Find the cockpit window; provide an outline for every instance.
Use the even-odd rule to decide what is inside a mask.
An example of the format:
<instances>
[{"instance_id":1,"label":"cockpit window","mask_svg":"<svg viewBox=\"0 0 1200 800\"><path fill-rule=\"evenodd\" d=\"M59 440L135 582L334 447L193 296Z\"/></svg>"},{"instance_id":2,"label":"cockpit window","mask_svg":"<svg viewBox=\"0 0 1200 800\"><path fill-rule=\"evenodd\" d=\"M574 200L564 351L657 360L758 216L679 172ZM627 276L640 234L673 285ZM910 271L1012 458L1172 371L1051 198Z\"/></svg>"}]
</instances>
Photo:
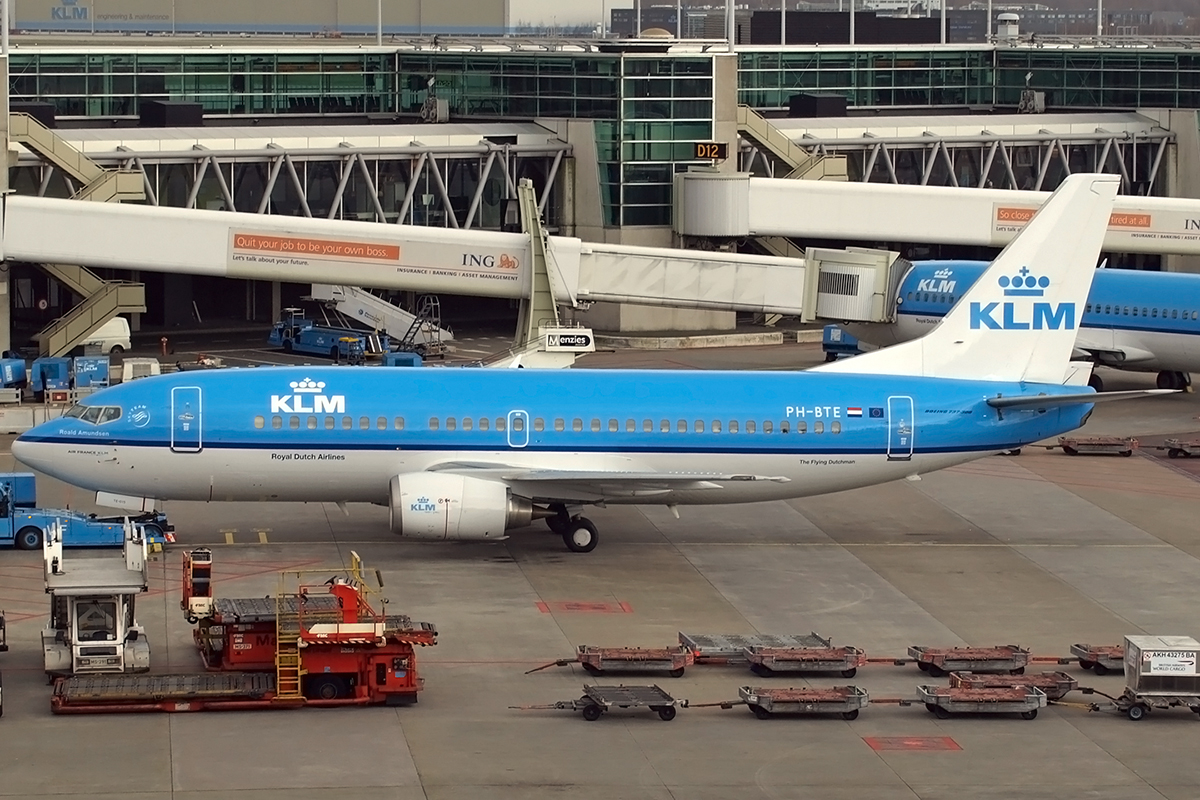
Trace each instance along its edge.
<instances>
[{"instance_id":1,"label":"cockpit window","mask_svg":"<svg viewBox=\"0 0 1200 800\"><path fill-rule=\"evenodd\" d=\"M103 424L120 419L122 415L122 408L115 406L90 406L78 404L71 407L63 416L67 418L76 418L94 424Z\"/></svg>"}]
</instances>

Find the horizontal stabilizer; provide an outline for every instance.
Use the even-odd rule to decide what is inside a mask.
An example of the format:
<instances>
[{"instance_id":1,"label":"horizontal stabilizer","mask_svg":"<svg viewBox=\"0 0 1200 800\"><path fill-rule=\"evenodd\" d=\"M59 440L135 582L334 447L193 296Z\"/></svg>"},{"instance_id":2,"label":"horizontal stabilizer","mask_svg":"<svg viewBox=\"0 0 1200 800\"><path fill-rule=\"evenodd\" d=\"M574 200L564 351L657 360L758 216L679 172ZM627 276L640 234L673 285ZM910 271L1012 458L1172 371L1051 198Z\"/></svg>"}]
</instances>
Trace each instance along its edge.
<instances>
[{"instance_id":1,"label":"horizontal stabilizer","mask_svg":"<svg viewBox=\"0 0 1200 800\"><path fill-rule=\"evenodd\" d=\"M1050 395L1002 397L989 398L986 402L989 406L999 409L1032 408L1092 403L1132 399L1137 397L1177 393L1180 390L1166 389L1150 389L1100 393L1086 392L1048 396Z\"/></svg>"}]
</instances>

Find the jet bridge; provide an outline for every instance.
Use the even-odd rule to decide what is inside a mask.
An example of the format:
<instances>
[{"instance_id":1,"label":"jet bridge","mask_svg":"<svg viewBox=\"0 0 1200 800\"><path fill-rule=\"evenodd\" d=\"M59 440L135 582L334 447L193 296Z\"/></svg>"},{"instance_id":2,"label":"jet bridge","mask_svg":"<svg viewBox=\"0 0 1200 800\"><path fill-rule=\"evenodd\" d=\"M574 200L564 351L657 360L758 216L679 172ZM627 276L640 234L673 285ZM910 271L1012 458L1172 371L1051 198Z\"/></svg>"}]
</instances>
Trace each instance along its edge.
<instances>
[{"instance_id":1,"label":"jet bridge","mask_svg":"<svg viewBox=\"0 0 1200 800\"><path fill-rule=\"evenodd\" d=\"M1002 247L1012 240L1049 196L1049 192L977 188L755 178L746 172L717 181L704 172L676 175L676 201L682 210L703 209L704 213L677 213L676 231L684 236L717 238L782 237L974 245ZM1117 195L1103 247L1106 252L1200 255L1200 199Z\"/></svg>"},{"instance_id":2,"label":"jet bridge","mask_svg":"<svg viewBox=\"0 0 1200 800\"><path fill-rule=\"evenodd\" d=\"M798 259L586 243L574 237L544 236L539 226L529 233L507 233L147 206L74 202L62 199L9 195L4 198L3 243L5 259L110 268L263 280L279 280L529 300L534 295L534 250L544 261L555 303L575 307L603 301L714 310L801 314L804 305L804 265ZM533 319L532 330L545 321ZM545 247L533 247L540 238Z\"/></svg>"}]
</instances>

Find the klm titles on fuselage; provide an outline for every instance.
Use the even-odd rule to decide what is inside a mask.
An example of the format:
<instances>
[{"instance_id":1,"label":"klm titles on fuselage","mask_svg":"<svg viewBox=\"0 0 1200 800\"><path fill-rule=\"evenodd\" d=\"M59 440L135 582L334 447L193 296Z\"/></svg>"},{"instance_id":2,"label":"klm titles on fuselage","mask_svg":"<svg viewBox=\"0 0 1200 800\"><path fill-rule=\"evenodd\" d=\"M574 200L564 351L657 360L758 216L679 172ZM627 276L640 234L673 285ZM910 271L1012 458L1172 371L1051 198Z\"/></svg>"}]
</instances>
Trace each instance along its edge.
<instances>
[{"instance_id":1,"label":"klm titles on fuselage","mask_svg":"<svg viewBox=\"0 0 1200 800\"><path fill-rule=\"evenodd\" d=\"M308 378L298 381L294 381L289 384L294 394L282 395L272 395L270 399L271 414L325 413L332 414L344 414L346 406L344 395L324 395L325 382L315 382Z\"/></svg>"},{"instance_id":2,"label":"klm titles on fuselage","mask_svg":"<svg viewBox=\"0 0 1200 800\"><path fill-rule=\"evenodd\" d=\"M1007 301L986 303L970 302L970 328L974 330L984 329L995 330L1074 330L1076 326L1076 305L1072 303L1033 302L1031 309L1026 301ZM1036 278L1028 273L1028 268L1023 267L1016 277L1003 276L998 280L1006 297L1030 298L1043 296L1051 281L1046 277Z\"/></svg>"}]
</instances>

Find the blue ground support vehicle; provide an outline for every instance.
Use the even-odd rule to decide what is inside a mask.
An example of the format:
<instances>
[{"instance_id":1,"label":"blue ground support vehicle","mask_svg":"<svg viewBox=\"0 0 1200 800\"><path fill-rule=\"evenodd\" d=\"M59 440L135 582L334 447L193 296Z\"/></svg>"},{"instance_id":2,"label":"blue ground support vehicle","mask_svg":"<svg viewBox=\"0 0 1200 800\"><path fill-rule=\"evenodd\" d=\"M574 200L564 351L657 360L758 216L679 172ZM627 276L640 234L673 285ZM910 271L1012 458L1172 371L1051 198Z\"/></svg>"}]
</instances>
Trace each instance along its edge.
<instances>
[{"instance_id":1,"label":"blue ground support vehicle","mask_svg":"<svg viewBox=\"0 0 1200 800\"><path fill-rule=\"evenodd\" d=\"M857 339L836 325L828 325L823 328L822 348L825 353L826 361L834 361L843 356L861 355L863 351L859 347L859 343Z\"/></svg>"},{"instance_id":2,"label":"blue ground support vehicle","mask_svg":"<svg viewBox=\"0 0 1200 800\"><path fill-rule=\"evenodd\" d=\"M41 357L33 361L29 371L29 387L38 401L42 401L47 393L59 391L65 392L71 389L71 359L63 357ZM65 394L62 400L66 400Z\"/></svg>"},{"instance_id":3,"label":"blue ground support vehicle","mask_svg":"<svg viewBox=\"0 0 1200 800\"><path fill-rule=\"evenodd\" d=\"M41 549L45 529L57 520L63 524L63 546L95 547L124 545L123 517L100 517L69 510L37 508L35 478L32 473L0 473L0 545L13 544L19 549ZM158 512L149 512L129 517L133 522L140 524L149 544L162 544L173 540L174 526L169 524L165 515Z\"/></svg>"},{"instance_id":4,"label":"blue ground support vehicle","mask_svg":"<svg viewBox=\"0 0 1200 800\"><path fill-rule=\"evenodd\" d=\"M273 326L267 342L288 352L327 356L337 361L345 360L351 363L361 363L366 355L378 355L390 351L390 340L387 335L344 327L321 325L306 317L300 309L284 308L282 318Z\"/></svg>"}]
</instances>

